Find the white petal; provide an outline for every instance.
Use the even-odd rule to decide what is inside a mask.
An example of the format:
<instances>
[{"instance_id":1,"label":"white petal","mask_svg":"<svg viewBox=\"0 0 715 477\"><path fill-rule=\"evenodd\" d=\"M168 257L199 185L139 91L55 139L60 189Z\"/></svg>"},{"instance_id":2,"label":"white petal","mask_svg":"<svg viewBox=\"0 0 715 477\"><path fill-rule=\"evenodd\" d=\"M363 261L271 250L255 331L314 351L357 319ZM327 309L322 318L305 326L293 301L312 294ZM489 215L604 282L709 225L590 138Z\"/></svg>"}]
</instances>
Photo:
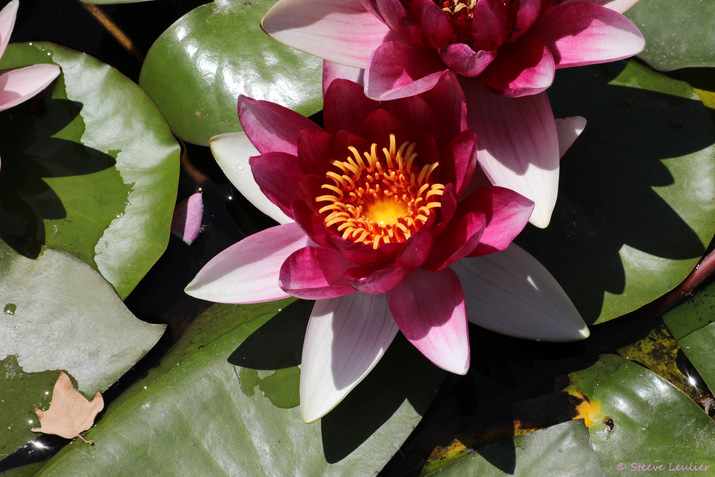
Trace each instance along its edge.
<instances>
[{"instance_id":1,"label":"white petal","mask_svg":"<svg viewBox=\"0 0 715 477\"><path fill-rule=\"evenodd\" d=\"M585 118L578 116L572 116L574 117L559 118L555 119L556 128L557 130L559 150L559 156L562 157L584 130L587 122Z\"/></svg>"},{"instance_id":2,"label":"white petal","mask_svg":"<svg viewBox=\"0 0 715 477\"><path fill-rule=\"evenodd\" d=\"M249 158L260 154L243 132L237 132L218 135L211 138L209 144L214 157L226 176L239 191L244 196L260 211L282 224L292 222L291 218L284 213L263 194L254 178L249 165Z\"/></svg>"},{"instance_id":3,"label":"white petal","mask_svg":"<svg viewBox=\"0 0 715 477\"><path fill-rule=\"evenodd\" d=\"M317 301L313 309L307 329L303 348L300 384L300 397L302 417L305 422L313 422L326 414L345 398L350 391L373 369L385 352L399 330L390 313L386 294L372 295L357 292L342 297Z\"/></svg>"},{"instance_id":4,"label":"white petal","mask_svg":"<svg viewBox=\"0 0 715 477\"><path fill-rule=\"evenodd\" d=\"M297 250L308 245L310 241L301 228L295 222L273 227L249 236L218 254L203 267L184 291L191 296L208 301L223 303L260 303L289 297L279 286L279 275L281 266L288 256Z\"/></svg>"},{"instance_id":5,"label":"white petal","mask_svg":"<svg viewBox=\"0 0 715 477\"><path fill-rule=\"evenodd\" d=\"M468 106L468 119L471 129L477 133L477 156L480 166L493 184L513 190L533 201L536 205L529 222L542 229L548 226L557 199L559 176L559 146L557 132L549 100L545 93L515 98L503 97L493 93L474 79L461 78Z\"/></svg>"},{"instance_id":6,"label":"white petal","mask_svg":"<svg viewBox=\"0 0 715 477\"><path fill-rule=\"evenodd\" d=\"M480 326L499 333L520 338L550 341L571 341L583 339L589 336L589 330L571 301L553 276L531 255L513 243L504 251L481 257L463 259L451 266L460 278L464 290L468 320Z\"/></svg>"}]
</instances>

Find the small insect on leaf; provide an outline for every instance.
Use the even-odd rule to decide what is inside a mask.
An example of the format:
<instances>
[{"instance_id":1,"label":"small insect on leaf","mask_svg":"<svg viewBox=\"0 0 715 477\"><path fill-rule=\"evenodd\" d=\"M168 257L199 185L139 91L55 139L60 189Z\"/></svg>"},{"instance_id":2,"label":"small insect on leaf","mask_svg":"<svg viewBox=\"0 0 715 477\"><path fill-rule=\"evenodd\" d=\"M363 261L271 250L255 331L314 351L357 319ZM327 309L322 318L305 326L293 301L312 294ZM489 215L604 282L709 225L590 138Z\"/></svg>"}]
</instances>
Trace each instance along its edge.
<instances>
[{"instance_id":1,"label":"small insect on leaf","mask_svg":"<svg viewBox=\"0 0 715 477\"><path fill-rule=\"evenodd\" d=\"M75 390L70 379L63 371L60 375L54 386L50 407L46 412L35 407L34 410L40 421L41 427L30 429L34 432L39 432L47 434L54 434L69 439L78 437L92 446L93 441L87 441L79 434L87 430L93 425L95 417L104 407L103 399L99 391L91 402Z\"/></svg>"}]
</instances>

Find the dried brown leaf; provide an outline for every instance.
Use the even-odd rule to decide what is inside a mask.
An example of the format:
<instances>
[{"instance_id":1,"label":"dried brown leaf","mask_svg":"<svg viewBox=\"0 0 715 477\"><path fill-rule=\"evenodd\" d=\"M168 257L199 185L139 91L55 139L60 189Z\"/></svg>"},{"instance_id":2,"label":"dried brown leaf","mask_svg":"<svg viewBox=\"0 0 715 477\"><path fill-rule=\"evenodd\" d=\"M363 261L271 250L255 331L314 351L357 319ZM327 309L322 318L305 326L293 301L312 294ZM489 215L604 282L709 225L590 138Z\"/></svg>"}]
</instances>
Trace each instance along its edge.
<instances>
[{"instance_id":1,"label":"dried brown leaf","mask_svg":"<svg viewBox=\"0 0 715 477\"><path fill-rule=\"evenodd\" d=\"M54 386L50 408L43 412L35 406L34 410L40 421L41 427L31 429L32 431L58 435L68 439L79 437L88 444L93 443L84 439L79 433L87 430L93 425L95 417L104 407L103 399L99 391L91 402L75 390L70 379L63 371L60 375Z\"/></svg>"}]
</instances>

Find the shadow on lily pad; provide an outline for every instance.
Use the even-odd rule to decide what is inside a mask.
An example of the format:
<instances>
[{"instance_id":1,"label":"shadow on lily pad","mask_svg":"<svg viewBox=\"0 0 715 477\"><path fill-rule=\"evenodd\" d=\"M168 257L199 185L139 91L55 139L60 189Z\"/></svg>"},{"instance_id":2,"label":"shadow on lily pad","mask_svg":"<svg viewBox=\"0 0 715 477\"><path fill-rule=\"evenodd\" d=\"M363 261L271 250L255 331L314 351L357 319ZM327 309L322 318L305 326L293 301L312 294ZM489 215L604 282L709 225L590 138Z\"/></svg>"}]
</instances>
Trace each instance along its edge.
<instances>
[{"instance_id":1,"label":"shadow on lily pad","mask_svg":"<svg viewBox=\"0 0 715 477\"><path fill-rule=\"evenodd\" d=\"M0 114L0 156L2 160L0 172L0 236L19 253L36 259L42 244L60 244L66 249L80 248L81 237L73 237L72 233L87 232L84 228L80 231L49 225L54 220L56 225L61 221L76 222L73 211L77 211L84 216L90 216L88 228L95 226L96 218L110 221L123 212L128 191L117 171L112 170L117 161L112 156L82 145L79 141L84 131L84 124L79 114L83 104L62 99L48 99L42 94L29 101ZM120 201L112 200L116 192L123 196ZM93 175L98 173L103 176L99 179ZM68 199L74 203L67 205Z\"/></svg>"},{"instance_id":2,"label":"shadow on lily pad","mask_svg":"<svg viewBox=\"0 0 715 477\"><path fill-rule=\"evenodd\" d=\"M657 74L636 63L617 63L560 71L554 88L549 90L555 115L559 117L581 115L589 120L586 129L562 160L559 198L549 227L543 231L528 227L518 241L548 267L567 292L588 323L606 321L638 308L665 293L678 284L694 266L713 233L713 175L715 168L712 145L715 141L715 132L707 110L699 100L687 98L694 93L688 86Z\"/></svg>"},{"instance_id":3,"label":"shadow on lily pad","mask_svg":"<svg viewBox=\"0 0 715 477\"><path fill-rule=\"evenodd\" d=\"M426 359L399 334L377 367L332 411L321 420L321 427L325 457L329 463L339 462L360 447L371 436L385 432L384 426L391 418L406 419L415 412L420 415L424 413L446 374ZM281 403L290 402L287 395L297 395L298 382L289 370L300 363L303 341L308 319L313 303L300 300L288 306L251 335L229 356L228 362L240 367L237 371L243 386L244 380L252 380L243 392L254 393L254 384L279 408ZM285 386L266 386L267 379L280 374L284 379ZM263 378L252 370L278 370L273 375ZM405 401L409 401L409 406L404 408Z\"/></svg>"}]
</instances>

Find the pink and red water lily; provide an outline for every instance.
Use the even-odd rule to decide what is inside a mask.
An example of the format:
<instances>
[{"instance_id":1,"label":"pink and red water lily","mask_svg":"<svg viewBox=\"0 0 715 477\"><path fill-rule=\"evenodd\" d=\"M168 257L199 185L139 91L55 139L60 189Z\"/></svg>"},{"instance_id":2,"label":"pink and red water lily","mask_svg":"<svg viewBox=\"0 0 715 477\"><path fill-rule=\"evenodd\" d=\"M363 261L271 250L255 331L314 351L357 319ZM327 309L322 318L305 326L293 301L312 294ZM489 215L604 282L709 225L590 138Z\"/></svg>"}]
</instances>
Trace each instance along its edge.
<instances>
[{"instance_id":1,"label":"pink and red water lily","mask_svg":"<svg viewBox=\"0 0 715 477\"><path fill-rule=\"evenodd\" d=\"M0 76L0 111L4 111L29 99L47 87L60 73L59 66L51 64L38 64L3 72ZM0 58L7 47L14 26L20 0L13 0L0 11Z\"/></svg>"},{"instance_id":2,"label":"pink and red water lily","mask_svg":"<svg viewBox=\"0 0 715 477\"><path fill-rule=\"evenodd\" d=\"M266 32L283 43L325 59L327 78L346 77L363 81L367 96L379 100L394 99L419 94L433 87L444 71L450 70L459 75L468 100L470 126L480 137L478 161L492 183L517 191L536 202L531 222L540 227L548 226L557 195L559 163L556 131L550 105L543 93L553 82L556 69L605 62L629 57L642 51L645 41L637 28L620 13L634 4L634 0L281 0L267 14L262 24Z\"/></svg>"},{"instance_id":3,"label":"pink and red water lily","mask_svg":"<svg viewBox=\"0 0 715 477\"><path fill-rule=\"evenodd\" d=\"M248 303L276 300L290 296L316 300L306 332L301 373L301 408L306 423L320 418L344 398L373 368L399 331L434 364L454 373L465 374L469 366L468 319L517 336L556 340L582 339L589 332L574 307L550 275L530 256L514 246L506 250L528 221L533 202L510 190L490 185L476 163L477 136L467 126L465 98L455 75L446 71L431 90L415 96L382 103L366 98L361 85L345 80L334 80L324 98L324 128L292 111L272 103L240 97L238 114L246 134L217 137L211 144L219 162L240 191L282 223L244 239L212 259L186 288L189 295L217 302Z\"/></svg>"}]
</instances>

